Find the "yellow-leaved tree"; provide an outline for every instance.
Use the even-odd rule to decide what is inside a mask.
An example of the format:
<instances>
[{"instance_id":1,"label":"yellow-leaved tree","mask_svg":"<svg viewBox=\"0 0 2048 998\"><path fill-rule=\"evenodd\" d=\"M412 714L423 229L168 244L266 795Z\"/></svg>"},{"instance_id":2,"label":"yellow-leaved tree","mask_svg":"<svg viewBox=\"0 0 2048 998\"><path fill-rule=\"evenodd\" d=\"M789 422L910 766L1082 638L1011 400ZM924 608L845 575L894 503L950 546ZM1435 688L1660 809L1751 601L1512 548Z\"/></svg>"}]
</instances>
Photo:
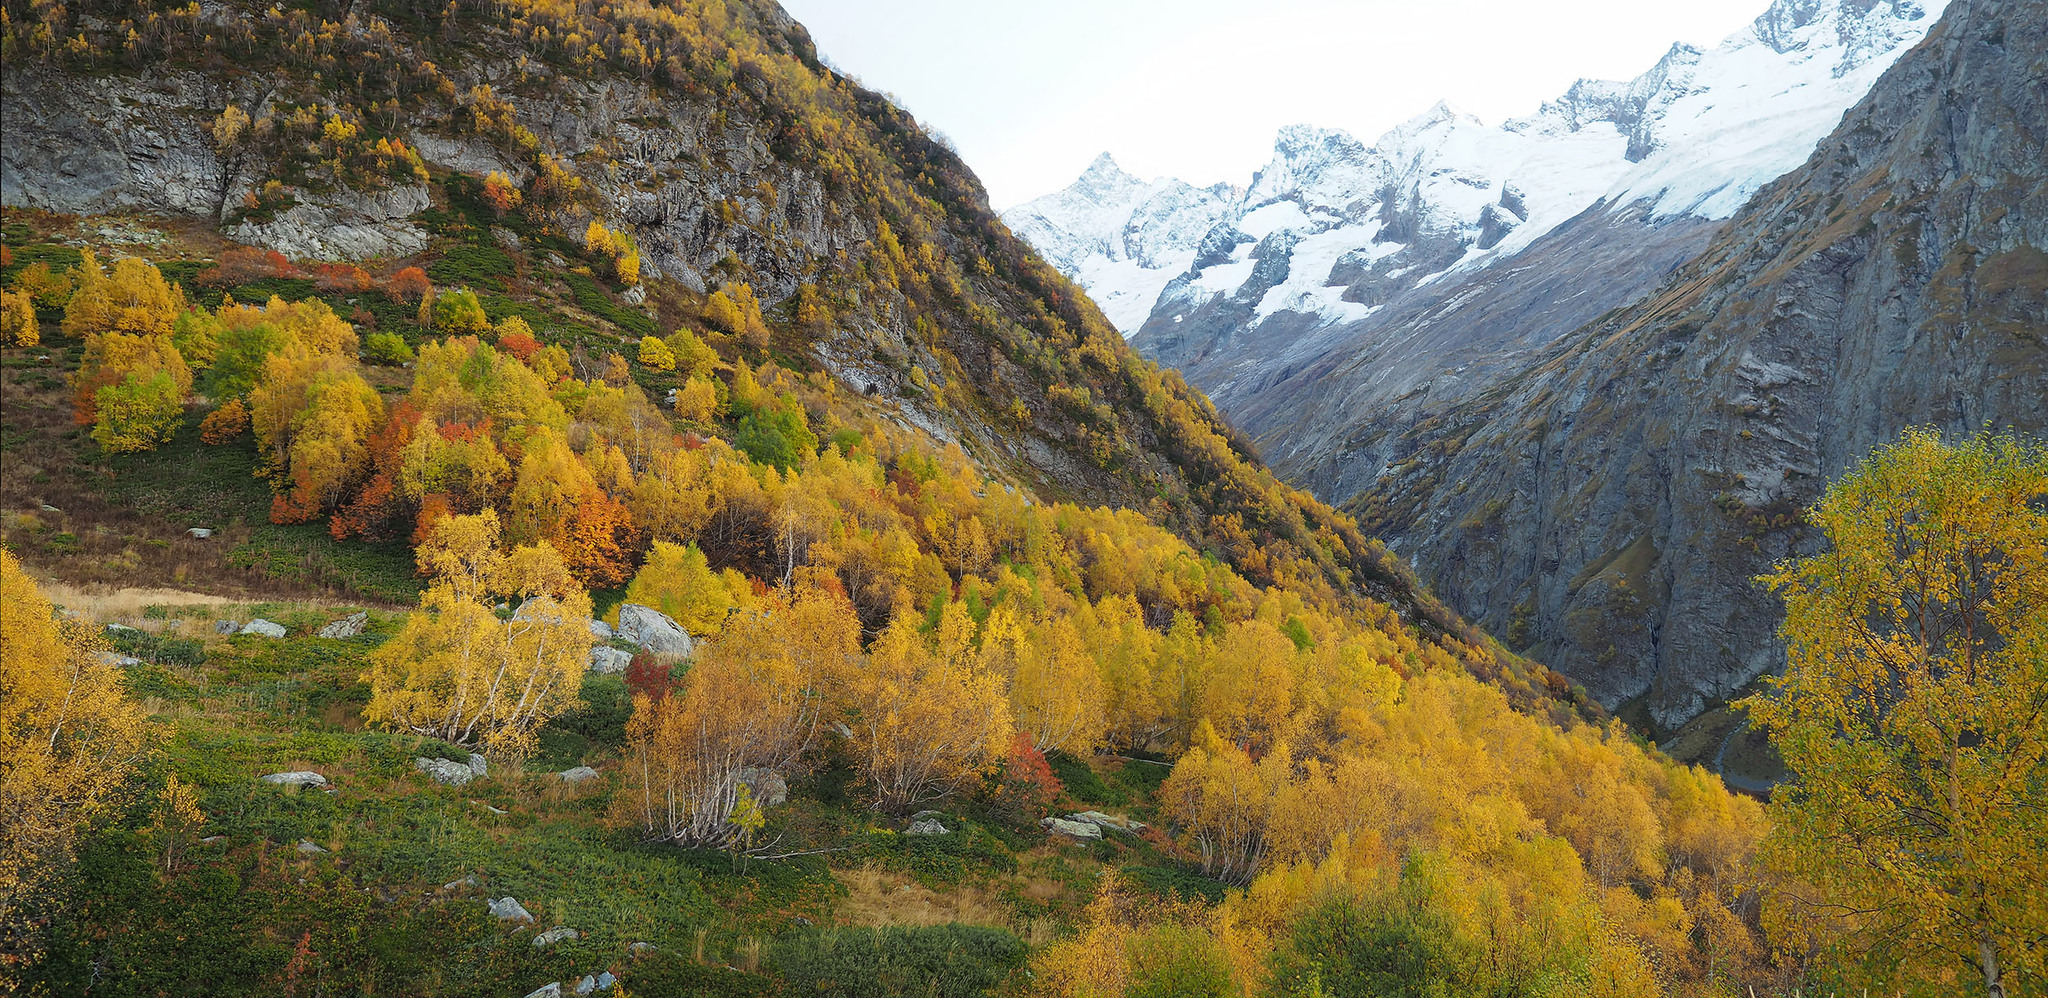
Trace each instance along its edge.
<instances>
[{"instance_id":1,"label":"yellow-leaved tree","mask_svg":"<svg viewBox=\"0 0 2048 998\"><path fill-rule=\"evenodd\" d=\"M623 602L644 605L660 611L700 638L720 632L729 614L754 604L753 588L741 573L730 568L718 573L710 569L705 555L696 544L680 545L655 541L644 565L629 584Z\"/></svg>"},{"instance_id":2,"label":"yellow-leaved tree","mask_svg":"<svg viewBox=\"0 0 2048 998\"><path fill-rule=\"evenodd\" d=\"M139 707L124 696L117 668L100 661L98 637L82 625L56 619L51 606L9 551L0 547L0 968L33 955L38 915L46 915L58 874L69 861L75 834L81 824L105 807L126 778L144 743L144 716Z\"/></svg>"},{"instance_id":3,"label":"yellow-leaved tree","mask_svg":"<svg viewBox=\"0 0 2048 998\"><path fill-rule=\"evenodd\" d=\"M1952 974L1971 966L1979 994L1999 996L2038 987L2048 969L2048 704L2048 451L2007 436L1979 436L1951 445L1930 430L1912 430L1833 485L1808 514L1829 541L1826 551L1788 562L1766 580L1786 600L1787 673L1743 704L1771 735L1794 778L1774 795L1763 856L1790 884L1774 897L1772 922L1782 945L1810 942L1838 954L1851 974L1892 993L1958 993Z\"/></svg>"},{"instance_id":4,"label":"yellow-leaved tree","mask_svg":"<svg viewBox=\"0 0 2048 998\"><path fill-rule=\"evenodd\" d=\"M860 622L845 597L804 582L774 592L755 609L729 620L724 633L699 651L678 692L658 699L639 695L628 728L627 772L633 791L616 799L620 819L641 825L651 837L689 846L722 848L740 842L748 830L731 821L745 787L765 773L791 771L814 742L826 708L825 690L829 678L845 674L859 659Z\"/></svg>"},{"instance_id":5,"label":"yellow-leaved tree","mask_svg":"<svg viewBox=\"0 0 2048 998\"><path fill-rule=\"evenodd\" d=\"M372 691L363 718L387 727L473 746L491 755L521 759L532 752L536 729L563 711L580 706L579 691L592 646L589 596L573 579L558 553L546 543L501 550L498 516L488 508L478 515L441 518L417 553L420 564L434 579L401 632L373 653L365 679ZM502 596L518 606L510 619L499 619L491 602Z\"/></svg>"},{"instance_id":6,"label":"yellow-leaved tree","mask_svg":"<svg viewBox=\"0 0 2048 998\"><path fill-rule=\"evenodd\" d=\"M892 814L908 813L924 803L952 795L1001 757L1011 738L1010 706L998 675L974 669L970 656L935 655L911 616L898 617L875 641L866 659L847 658L832 684L842 727L857 769L868 784L875 807Z\"/></svg>"}]
</instances>

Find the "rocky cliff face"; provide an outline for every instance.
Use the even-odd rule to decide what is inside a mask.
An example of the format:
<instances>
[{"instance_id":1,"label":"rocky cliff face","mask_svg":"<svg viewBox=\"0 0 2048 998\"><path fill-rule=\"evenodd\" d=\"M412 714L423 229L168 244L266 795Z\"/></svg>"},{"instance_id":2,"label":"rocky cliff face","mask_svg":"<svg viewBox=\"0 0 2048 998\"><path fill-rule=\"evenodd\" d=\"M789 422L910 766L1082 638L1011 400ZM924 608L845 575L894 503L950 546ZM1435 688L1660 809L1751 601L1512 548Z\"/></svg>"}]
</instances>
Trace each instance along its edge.
<instances>
[{"instance_id":1,"label":"rocky cliff face","mask_svg":"<svg viewBox=\"0 0 2048 998\"><path fill-rule=\"evenodd\" d=\"M1674 726L1783 660L1773 634L1778 608L1750 580L1774 560L1811 547L1796 514L1831 478L1908 425L1932 424L1959 434L1994 425L2039 433L2048 423L2048 87L2048 19L2038 2L1956 0L1928 39L1896 62L1801 167L1760 191L1705 250L1650 295L1452 393L1418 390L1338 456L1374 472L1352 506L1398 549L1411 555L1441 596L1613 704L1643 696L1658 723Z\"/></svg>"}]
</instances>

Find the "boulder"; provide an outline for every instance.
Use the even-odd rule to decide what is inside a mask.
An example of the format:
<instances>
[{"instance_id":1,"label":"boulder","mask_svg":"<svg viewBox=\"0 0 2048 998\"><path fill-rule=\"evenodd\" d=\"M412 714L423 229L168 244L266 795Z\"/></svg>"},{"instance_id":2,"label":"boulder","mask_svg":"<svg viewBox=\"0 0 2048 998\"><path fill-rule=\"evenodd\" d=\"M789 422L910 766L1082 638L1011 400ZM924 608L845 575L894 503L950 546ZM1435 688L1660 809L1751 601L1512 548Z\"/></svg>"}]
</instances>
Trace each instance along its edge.
<instances>
[{"instance_id":1,"label":"boulder","mask_svg":"<svg viewBox=\"0 0 2048 998\"><path fill-rule=\"evenodd\" d=\"M274 773L262 776L260 780L267 783L300 787L325 787L329 783L322 774L311 771L290 771Z\"/></svg>"},{"instance_id":2,"label":"boulder","mask_svg":"<svg viewBox=\"0 0 2048 998\"><path fill-rule=\"evenodd\" d=\"M415 757L415 770L425 773L435 780L446 785L458 787L467 783L477 775L474 769L467 764L439 758Z\"/></svg>"},{"instance_id":3,"label":"boulder","mask_svg":"<svg viewBox=\"0 0 2048 998\"><path fill-rule=\"evenodd\" d=\"M217 635L231 635L237 633L242 626L241 622L225 619L215 621L214 629Z\"/></svg>"},{"instance_id":4,"label":"boulder","mask_svg":"<svg viewBox=\"0 0 2048 998\"><path fill-rule=\"evenodd\" d=\"M636 957L646 954L658 951L658 947L653 944L642 941L637 941L629 945L629 954Z\"/></svg>"},{"instance_id":5,"label":"boulder","mask_svg":"<svg viewBox=\"0 0 2048 998\"><path fill-rule=\"evenodd\" d=\"M188 535L196 539L207 539L213 536L214 531L209 528L194 527L187 530Z\"/></svg>"},{"instance_id":6,"label":"boulder","mask_svg":"<svg viewBox=\"0 0 2048 998\"><path fill-rule=\"evenodd\" d=\"M1083 840L1103 838L1100 826L1090 823L1055 817L1042 818L1040 823L1042 827L1052 832Z\"/></svg>"},{"instance_id":7,"label":"boulder","mask_svg":"<svg viewBox=\"0 0 2048 998\"><path fill-rule=\"evenodd\" d=\"M282 638L286 635L286 628L274 622L259 618L251 621L243 626L237 633L242 634L252 634L275 639Z\"/></svg>"},{"instance_id":8,"label":"boulder","mask_svg":"<svg viewBox=\"0 0 2048 998\"><path fill-rule=\"evenodd\" d=\"M552 982L529 993L525 998L563 998L563 991L559 982Z\"/></svg>"},{"instance_id":9,"label":"boulder","mask_svg":"<svg viewBox=\"0 0 2048 998\"><path fill-rule=\"evenodd\" d=\"M97 660L106 665L124 668L142 664L142 660L133 656L123 655L115 652L102 650L96 653Z\"/></svg>"},{"instance_id":10,"label":"boulder","mask_svg":"<svg viewBox=\"0 0 2048 998\"><path fill-rule=\"evenodd\" d=\"M533 922L533 916L515 899L510 896L488 901L488 907L491 914L501 920Z\"/></svg>"},{"instance_id":11,"label":"boulder","mask_svg":"<svg viewBox=\"0 0 2048 998\"><path fill-rule=\"evenodd\" d=\"M929 818L913 821L904 834L913 836L942 835L949 834L949 830L936 819Z\"/></svg>"},{"instance_id":12,"label":"boulder","mask_svg":"<svg viewBox=\"0 0 2048 998\"><path fill-rule=\"evenodd\" d=\"M618 608L619 625L616 630L619 637L653 653L678 657L688 657L694 650L694 638L671 618L651 608L637 604L625 603Z\"/></svg>"},{"instance_id":13,"label":"boulder","mask_svg":"<svg viewBox=\"0 0 2048 998\"><path fill-rule=\"evenodd\" d=\"M107 623L104 628L111 634L132 633L140 633L140 629L130 626L118 623Z\"/></svg>"},{"instance_id":14,"label":"boulder","mask_svg":"<svg viewBox=\"0 0 2048 998\"><path fill-rule=\"evenodd\" d=\"M532 943L535 947L545 947L563 940L572 940L580 938L580 933L573 928L561 927L556 927L538 934L533 938Z\"/></svg>"},{"instance_id":15,"label":"boulder","mask_svg":"<svg viewBox=\"0 0 2048 998\"><path fill-rule=\"evenodd\" d=\"M615 633L612 627L604 621L593 618L588 621L589 628L594 638L602 642L607 642L614 639Z\"/></svg>"},{"instance_id":16,"label":"boulder","mask_svg":"<svg viewBox=\"0 0 2048 998\"><path fill-rule=\"evenodd\" d=\"M488 762L481 754L471 753L468 758L467 763L474 775L480 778L488 775Z\"/></svg>"},{"instance_id":17,"label":"boulder","mask_svg":"<svg viewBox=\"0 0 2048 998\"><path fill-rule=\"evenodd\" d=\"M558 773L559 777L566 783L575 784L600 777L599 771L587 766L578 766Z\"/></svg>"},{"instance_id":18,"label":"boulder","mask_svg":"<svg viewBox=\"0 0 2048 998\"><path fill-rule=\"evenodd\" d=\"M1076 822L1087 822L1105 830L1134 835L1148 826L1146 824L1092 810L1068 815L1066 819Z\"/></svg>"},{"instance_id":19,"label":"boulder","mask_svg":"<svg viewBox=\"0 0 2048 998\"><path fill-rule=\"evenodd\" d=\"M757 804L762 807L778 806L788 801L788 786L786 780L780 773L763 768L748 767L739 771L738 781L748 786Z\"/></svg>"},{"instance_id":20,"label":"boulder","mask_svg":"<svg viewBox=\"0 0 2048 998\"><path fill-rule=\"evenodd\" d=\"M359 611L327 624L320 628L316 633L317 637L333 639L343 639L355 637L363 633L367 622L367 611Z\"/></svg>"},{"instance_id":21,"label":"boulder","mask_svg":"<svg viewBox=\"0 0 2048 998\"><path fill-rule=\"evenodd\" d=\"M473 873L443 885L437 893L448 894L480 886L482 881Z\"/></svg>"},{"instance_id":22,"label":"boulder","mask_svg":"<svg viewBox=\"0 0 2048 998\"><path fill-rule=\"evenodd\" d=\"M608 970L595 975L587 975L578 981L574 990L577 995L587 995L597 991L608 990L616 983L616 979Z\"/></svg>"},{"instance_id":23,"label":"boulder","mask_svg":"<svg viewBox=\"0 0 2048 998\"><path fill-rule=\"evenodd\" d=\"M308 839L302 839L295 847L298 852L309 856L325 854L330 851Z\"/></svg>"},{"instance_id":24,"label":"boulder","mask_svg":"<svg viewBox=\"0 0 2048 998\"><path fill-rule=\"evenodd\" d=\"M589 671L601 674L616 674L625 671L633 657L631 653L601 644L591 647Z\"/></svg>"}]
</instances>

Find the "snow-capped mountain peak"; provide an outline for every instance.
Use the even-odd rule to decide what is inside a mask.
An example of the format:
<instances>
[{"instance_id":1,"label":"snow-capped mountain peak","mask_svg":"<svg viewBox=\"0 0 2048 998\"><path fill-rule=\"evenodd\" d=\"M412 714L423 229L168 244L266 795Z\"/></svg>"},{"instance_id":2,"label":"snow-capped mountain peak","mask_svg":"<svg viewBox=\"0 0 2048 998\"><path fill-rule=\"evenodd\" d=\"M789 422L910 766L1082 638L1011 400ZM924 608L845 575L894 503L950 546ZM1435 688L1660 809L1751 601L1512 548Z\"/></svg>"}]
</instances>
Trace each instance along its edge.
<instances>
[{"instance_id":1,"label":"snow-capped mountain peak","mask_svg":"<svg viewBox=\"0 0 2048 998\"><path fill-rule=\"evenodd\" d=\"M1242 190L1131 178L1104 152L1069 188L1010 209L1005 220L1059 268L1080 280L1128 335L1160 309L1180 314L1220 294L1256 303L1248 322L1258 323L1280 311L1307 312L1327 323L1359 318L1391 294L1514 255L1587 208L1603 201L1611 212L1646 210L1650 217L1726 218L1760 186L1797 165L1893 60L1931 28L1946 0L1776 0L1754 22L1710 50L1679 43L1630 82L1583 79L1527 117L1490 127L1442 100L1367 144L1342 130L1300 124L1279 129L1271 158ZM1252 268L1241 246L1225 260L1197 251L1219 223L1257 240L1283 229L1294 234L1289 260Z\"/></svg>"}]
</instances>

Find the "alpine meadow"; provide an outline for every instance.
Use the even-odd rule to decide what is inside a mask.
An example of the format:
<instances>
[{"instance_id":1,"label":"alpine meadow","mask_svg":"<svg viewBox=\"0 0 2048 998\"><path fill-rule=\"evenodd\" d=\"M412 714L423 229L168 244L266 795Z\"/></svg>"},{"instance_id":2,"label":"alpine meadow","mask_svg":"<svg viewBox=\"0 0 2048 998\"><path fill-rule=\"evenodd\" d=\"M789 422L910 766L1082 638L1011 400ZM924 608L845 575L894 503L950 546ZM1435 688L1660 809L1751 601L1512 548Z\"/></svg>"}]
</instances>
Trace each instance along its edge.
<instances>
[{"instance_id":1,"label":"alpine meadow","mask_svg":"<svg viewBox=\"0 0 2048 998\"><path fill-rule=\"evenodd\" d=\"M1718 50L1681 45L1634 84L1583 81L1534 116L1489 129L1442 106L1374 143L1294 126L1248 187L1134 180L1105 156L1072 188L998 213L955 145L834 62L775 0L219 0L3 0L0 49L0 993L28 996L727 996L2048 998L2048 149L2048 10L2011 0L1782 0Z\"/></svg>"}]
</instances>

